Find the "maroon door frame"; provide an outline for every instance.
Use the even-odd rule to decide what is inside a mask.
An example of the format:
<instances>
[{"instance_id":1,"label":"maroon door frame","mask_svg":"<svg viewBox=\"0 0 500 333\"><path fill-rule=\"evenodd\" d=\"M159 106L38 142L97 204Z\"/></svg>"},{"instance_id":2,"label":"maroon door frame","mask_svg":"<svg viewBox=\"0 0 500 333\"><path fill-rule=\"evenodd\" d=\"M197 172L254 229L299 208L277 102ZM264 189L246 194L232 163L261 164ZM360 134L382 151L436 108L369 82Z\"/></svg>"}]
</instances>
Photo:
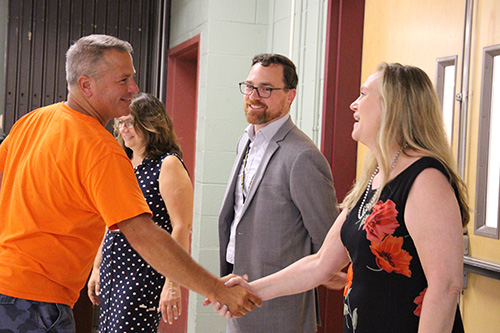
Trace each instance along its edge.
<instances>
[{"instance_id":1,"label":"maroon door frame","mask_svg":"<svg viewBox=\"0 0 500 333\"><path fill-rule=\"evenodd\" d=\"M192 180L194 183L194 174L196 143L196 130L198 87L199 57L200 36L198 35L167 51L168 53L166 99L166 109L171 118L183 152L183 159L190 174Z\"/></svg>"},{"instance_id":2,"label":"maroon door frame","mask_svg":"<svg viewBox=\"0 0 500 333\"><path fill-rule=\"evenodd\" d=\"M323 153L331 165L337 197L340 203L351 187L356 175L357 144L351 137L353 122L353 114L349 107L352 102L357 98L360 89L364 12L365 0L329 0L328 5L326 44L325 75L322 138L321 144ZM320 302L320 314L322 326L318 327L318 332L343 332L343 291L332 291L320 286L319 290Z\"/></svg>"},{"instance_id":3,"label":"maroon door frame","mask_svg":"<svg viewBox=\"0 0 500 333\"><path fill-rule=\"evenodd\" d=\"M194 184L195 157L196 145L196 129L198 86L199 60L199 52L200 36L198 35L173 48L168 51L166 98L166 109L173 122L175 131L183 152L183 160L189 172L192 181ZM158 332L187 332L187 323L189 291L182 286L182 315L171 326L162 322L158 328Z\"/></svg>"}]
</instances>

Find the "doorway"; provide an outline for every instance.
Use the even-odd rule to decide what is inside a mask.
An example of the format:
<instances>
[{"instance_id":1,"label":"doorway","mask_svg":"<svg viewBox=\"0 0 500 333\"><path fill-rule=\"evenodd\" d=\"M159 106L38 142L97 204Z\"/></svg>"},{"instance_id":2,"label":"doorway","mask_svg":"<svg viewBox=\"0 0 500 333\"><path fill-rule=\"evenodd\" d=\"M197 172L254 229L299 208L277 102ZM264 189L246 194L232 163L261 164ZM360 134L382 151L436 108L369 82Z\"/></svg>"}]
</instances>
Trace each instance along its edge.
<instances>
[{"instance_id":1,"label":"doorway","mask_svg":"<svg viewBox=\"0 0 500 333\"><path fill-rule=\"evenodd\" d=\"M200 36L198 35L183 43L169 50L168 55L168 61L166 93L166 109L173 122L175 131L179 141L183 154L183 160L189 173L192 182L194 183L195 157L196 147L196 131L199 65L199 52ZM171 325L162 322L158 328L158 332L187 332L187 322L189 291L182 286L182 315Z\"/></svg>"},{"instance_id":2,"label":"doorway","mask_svg":"<svg viewBox=\"0 0 500 333\"><path fill-rule=\"evenodd\" d=\"M194 180L194 174L196 143L196 133L197 111L199 59L199 52L200 36L198 35L169 50L168 55L168 62L166 94L166 109L173 121L175 130L179 140L183 153L183 159L193 182Z\"/></svg>"}]
</instances>

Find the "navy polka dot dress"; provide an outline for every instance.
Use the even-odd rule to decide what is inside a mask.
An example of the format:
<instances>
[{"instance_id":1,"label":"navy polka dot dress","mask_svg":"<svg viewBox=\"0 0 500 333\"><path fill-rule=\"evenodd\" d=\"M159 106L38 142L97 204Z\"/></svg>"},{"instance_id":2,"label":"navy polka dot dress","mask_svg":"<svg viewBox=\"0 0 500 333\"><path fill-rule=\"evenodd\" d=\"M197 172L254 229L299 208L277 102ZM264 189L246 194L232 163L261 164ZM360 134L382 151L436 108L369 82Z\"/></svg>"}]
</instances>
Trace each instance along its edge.
<instances>
[{"instance_id":1,"label":"navy polka dot dress","mask_svg":"<svg viewBox=\"0 0 500 333\"><path fill-rule=\"evenodd\" d=\"M141 257L130 245L122 233L107 231L102 250L102 260L100 270L100 281L101 295L99 332L156 332L161 316L157 311L161 292L164 284L164 277L147 264ZM152 160L145 160L135 168L136 177L145 198L153 214L153 221L171 234L172 228L167 210L159 190L159 176L162 162L166 156L173 155L179 157L175 154L166 153L160 159Z\"/></svg>"}]
</instances>

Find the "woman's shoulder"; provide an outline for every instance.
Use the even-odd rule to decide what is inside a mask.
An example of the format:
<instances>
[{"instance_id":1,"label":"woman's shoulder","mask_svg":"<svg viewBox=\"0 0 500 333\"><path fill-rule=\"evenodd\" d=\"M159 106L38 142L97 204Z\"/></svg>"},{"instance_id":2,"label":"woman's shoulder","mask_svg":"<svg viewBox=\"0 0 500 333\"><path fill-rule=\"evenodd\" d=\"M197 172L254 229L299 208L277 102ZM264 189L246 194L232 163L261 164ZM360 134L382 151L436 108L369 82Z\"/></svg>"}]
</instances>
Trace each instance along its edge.
<instances>
[{"instance_id":1,"label":"woman's shoulder","mask_svg":"<svg viewBox=\"0 0 500 333\"><path fill-rule=\"evenodd\" d=\"M399 168L399 172L403 172L408 170L420 172L421 171L428 168L435 168L441 171L446 173L446 169L442 162L441 162L435 157L427 153L415 150L411 150L400 157L402 163L400 164Z\"/></svg>"},{"instance_id":2,"label":"woman's shoulder","mask_svg":"<svg viewBox=\"0 0 500 333\"><path fill-rule=\"evenodd\" d=\"M396 175L391 179L390 183L395 184L402 183L411 184L418 178L423 178L419 176L424 173L427 174L433 174L434 176L439 178L439 174L445 175L448 179L448 173L444 165L436 158L428 154L416 151L410 151L400 157L401 158L400 163L395 170Z\"/></svg>"},{"instance_id":3,"label":"woman's shoulder","mask_svg":"<svg viewBox=\"0 0 500 333\"><path fill-rule=\"evenodd\" d=\"M184 170L188 171L182 159L178 154L174 153L165 153L161 158L161 169L165 171L172 170Z\"/></svg>"},{"instance_id":4,"label":"woman's shoulder","mask_svg":"<svg viewBox=\"0 0 500 333\"><path fill-rule=\"evenodd\" d=\"M177 153L173 153L167 152L158 159L162 164L172 164L183 163L182 159Z\"/></svg>"}]
</instances>

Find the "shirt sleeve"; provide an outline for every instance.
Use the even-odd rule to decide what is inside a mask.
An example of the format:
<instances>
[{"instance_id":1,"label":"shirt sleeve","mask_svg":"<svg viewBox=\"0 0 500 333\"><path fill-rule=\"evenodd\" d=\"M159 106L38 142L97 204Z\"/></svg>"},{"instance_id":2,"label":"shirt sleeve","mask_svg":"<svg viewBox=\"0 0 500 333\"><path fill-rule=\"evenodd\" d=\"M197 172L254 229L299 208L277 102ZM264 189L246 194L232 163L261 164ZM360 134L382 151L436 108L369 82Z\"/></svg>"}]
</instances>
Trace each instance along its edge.
<instances>
[{"instance_id":1,"label":"shirt sleeve","mask_svg":"<svg viewBox=\"0 0 500 333\"><path fill-rule=\"evenodd\" d=\"M140 189L131 164L125 155L114 154L110 154L97 163L95 167L90 171L89 175L86 179L85 184L90 199L97 210L104 220L109 229L115 229L118 223L145 213L153 216Z\"/></svg>"}]
</instances>

